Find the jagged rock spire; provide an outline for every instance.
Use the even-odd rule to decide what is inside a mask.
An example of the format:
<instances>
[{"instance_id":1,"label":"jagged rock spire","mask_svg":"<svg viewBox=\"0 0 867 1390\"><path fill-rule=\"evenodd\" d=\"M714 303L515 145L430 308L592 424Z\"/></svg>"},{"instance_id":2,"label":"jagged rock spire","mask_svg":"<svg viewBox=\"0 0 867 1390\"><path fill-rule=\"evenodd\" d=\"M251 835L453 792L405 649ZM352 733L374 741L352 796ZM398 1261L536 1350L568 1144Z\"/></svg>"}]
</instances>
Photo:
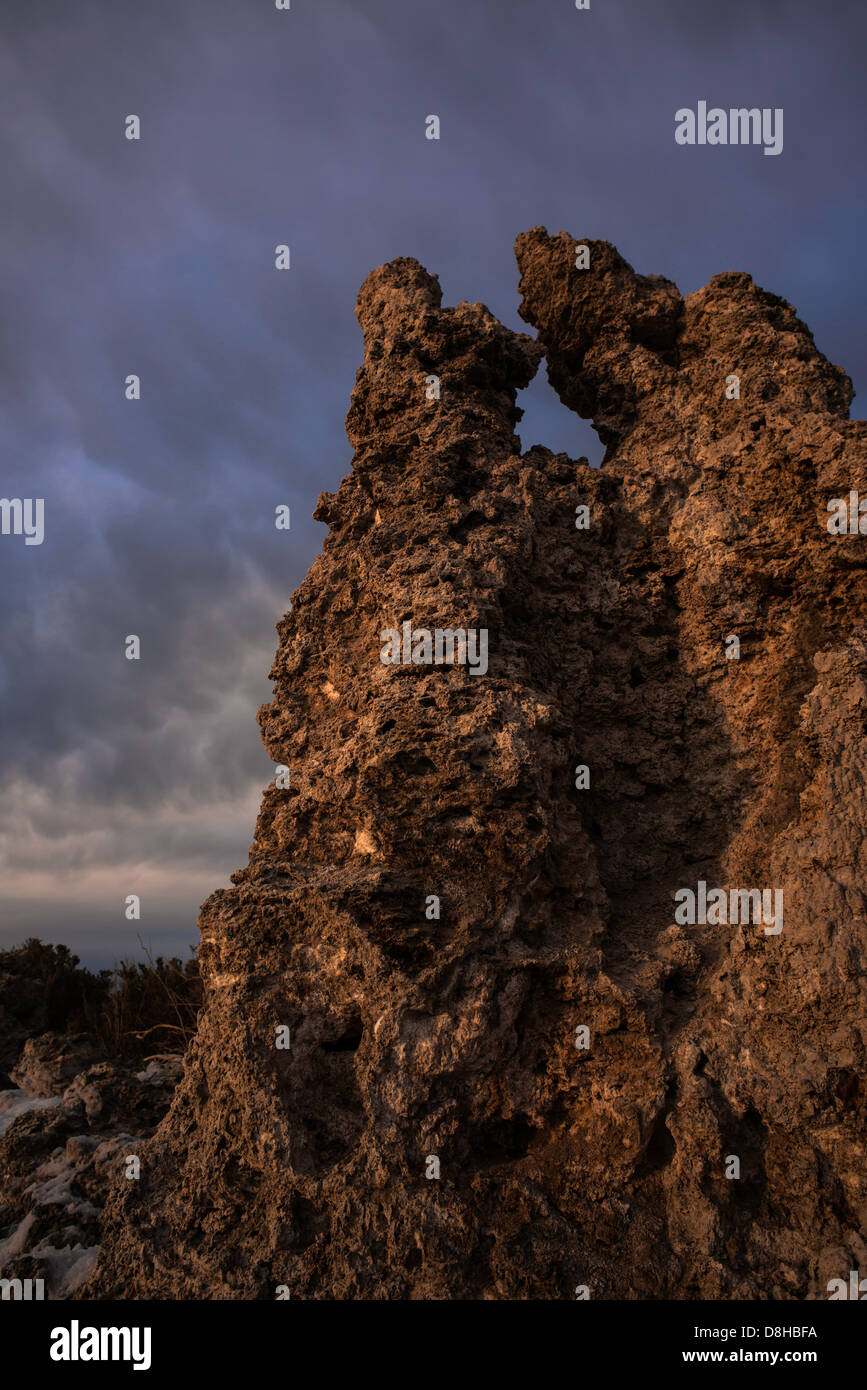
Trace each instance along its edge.
<instances>
[{"instance_id":1,"label":"jagged rock spire","mask_svg":"<svg viewBox=\"0 0 867 1390\"><path fill-rule=\"evenodd\" d=\"M347 421L354 469L316 508L330 535L279 627L273 701L259 712L266 749L285 774L266 790L248 865L203 905L201 924L206 1005L172 1111L142 1154L142 1178L114 1195L93 1294L172 1298L275 1297L278 1286L301 1298L529 1298L806 1296L860 1255L849 1214L867 1194L847 1099L863 1087L864 835L864 538L828 533L826 498L864 487L864 426L848 422L849 379L823 359L788 305L730 273L685 299L661 277L639 277L607 242L586 241L588 268L577 268L574 239L537 228L518 239L523 316L539 330L539 343L505 329L481 304L442 309L438 281L413 260L400 258L368 276L358 298L365 350ZM515 391L529 383L544 350L552 383L570 407L593 419L609 453L601 471L536 446L520 454ZM785 930L675 917L679 892L710 888L785 891ZM433 659L436 632L486 633L486 664ZM386 633L398 634L399 660L383 660Z\"/></svg>"}]
</instances>

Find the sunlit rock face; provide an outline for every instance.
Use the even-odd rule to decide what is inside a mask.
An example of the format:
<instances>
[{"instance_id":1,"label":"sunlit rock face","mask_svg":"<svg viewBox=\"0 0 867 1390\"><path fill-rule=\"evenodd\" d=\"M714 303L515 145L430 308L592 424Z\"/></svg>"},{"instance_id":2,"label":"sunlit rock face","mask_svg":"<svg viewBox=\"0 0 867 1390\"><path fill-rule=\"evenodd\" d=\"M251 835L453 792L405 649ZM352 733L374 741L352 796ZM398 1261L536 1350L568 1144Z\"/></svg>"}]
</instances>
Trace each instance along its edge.
<instances>
[{"instance_id":1,"label":"sunlit rock face","mask_svg":"<svg viewBox=\"0 0 867 1390\"><path fill-rule=\"evenodd\" d=\"M823 358L790 305L730 272L686 299L664 278L638 276L611 245L533 229L517 239L522 315L539 337L512 334L480 304L443 309L437 279L403 257L370 274L358 295L365 350L347 421L353 472L316 509L330 534L279 628L272 702L258 716L276 778L265 792L248 865L204 904L200 923L206 1004L171 1111L143 1150L140 1180L116 1183L90 1295L149 1298L825 1298L826 1281L867 1265L865 1149L865 547L856 492L867 499L864 425L849 421L850 381ZM601 470L518 440L516 393L530 382L543 353L561 400L594 424L608 452ZM833 530L833 499L844 499L856 529Z\"/></svg>"}]
</instances>

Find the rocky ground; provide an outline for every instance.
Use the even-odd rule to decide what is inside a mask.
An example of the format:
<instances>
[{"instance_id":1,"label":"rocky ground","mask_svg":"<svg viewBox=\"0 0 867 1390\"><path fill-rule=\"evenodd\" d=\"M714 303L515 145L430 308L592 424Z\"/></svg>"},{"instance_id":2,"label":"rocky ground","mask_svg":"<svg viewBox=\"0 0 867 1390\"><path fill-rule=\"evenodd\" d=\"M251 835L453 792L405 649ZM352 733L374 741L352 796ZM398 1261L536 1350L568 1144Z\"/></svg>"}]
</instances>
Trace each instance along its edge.
<instances>
[{"instance_id":1,"label":"rocky ground","mask_svg":"<svg viewBox=\"0 0 867 1390\"><path fill-rule=\"evenodd\" d=\"M0 1094L0 1279L43 1279L46 1300L75 1297L93 1271L99 1249L101 1217L110 1183L128 1180L129 1158L138 1154L167 1109L182 1069L182 1056L168 1054L143 1063L107 1061L94 1037L47 1030L44 982L0 969L0 1045L8 1070Z\"/></svg>"}]
</instances>

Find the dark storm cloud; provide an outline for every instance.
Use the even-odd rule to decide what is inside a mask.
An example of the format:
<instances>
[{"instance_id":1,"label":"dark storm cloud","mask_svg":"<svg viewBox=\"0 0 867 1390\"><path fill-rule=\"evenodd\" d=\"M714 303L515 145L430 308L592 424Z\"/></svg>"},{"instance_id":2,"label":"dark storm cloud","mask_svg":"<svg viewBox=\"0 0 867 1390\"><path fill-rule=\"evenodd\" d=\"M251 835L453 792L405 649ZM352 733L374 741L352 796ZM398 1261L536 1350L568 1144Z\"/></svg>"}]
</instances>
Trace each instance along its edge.
<instances>
[{"instance_id":1,"label":"dark storm cloud","mask_svg":"<svg viewBox=\"0 0 867 1390\"><path fill-rule=\"evenodd\" d=\"M362 344L353 313L356 291L369 269L396 255L414 255L441 277L446 301L479 300L519 329L513 236L534 224L612 240L640 271L667 274L689 293L719 270L742 269L795 303L823 351L867 389L863 321L863 17L857 5L781 4L597 1L580 13L569 0L415 2L294 0L291 12L226 0L49 3L5 5L0 23L0 94L4 210L0 231L0 495L46 498L46 543L1 537L0 762L4 792L0 839L8 937L39 927L56 939L105 939L107 956L120 949L117 902L146 883L152 926L190 940L198 901L243 861L268 764L254 724L275 642L273 628L325 532L309 519L320 489L334 489L350 463L343 422ZM784 153L771 159L755 148L681 148L674 144L674 110L699 102L785 108ZM563 411L541 376L523 396L522 440L600 457L590 428ZM126 633L142 637L142 661L123 660ZM291 505L292 532L274 530L274 507ZM142 401L123 400L127 374L141 375ZM274 246L291 246L292 271L274 270ZM142 118L141 142L123 139L126 114ZM429 112L442 119L441 141L423 139Z\"/></svg>"}]
</instances>

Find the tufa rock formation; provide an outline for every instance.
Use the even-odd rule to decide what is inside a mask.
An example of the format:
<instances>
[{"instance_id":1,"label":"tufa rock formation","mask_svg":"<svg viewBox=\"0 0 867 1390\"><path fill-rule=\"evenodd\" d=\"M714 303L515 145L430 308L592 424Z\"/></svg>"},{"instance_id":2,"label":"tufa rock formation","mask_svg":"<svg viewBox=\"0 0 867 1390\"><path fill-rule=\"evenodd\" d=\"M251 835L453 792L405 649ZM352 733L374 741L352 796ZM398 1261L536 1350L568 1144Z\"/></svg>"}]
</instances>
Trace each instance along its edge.
<instances>
[{"instance_id":1,"label":"tufa rock formation","mask_svg":"<svg viewBox=\"0 0 867 1390\"><path fill-rule=\"evenodd\" d=\"M115 1185L90 1297L272 1299L279 1285L303 1299L572 1299L580 1287L592 1298L825 1298L827 1280L867 1266L865 1139L865 713L867 706L865 537L828 532L828 500L867 492L864 424L849 421L850 381L823 358L790 306L740 274L723 274L686 299L664 278L638 276L609 243L589 241L590 269L576 269L574 239L535 228L518 239L523 315L539 339L511 333L480 304L443 309L437 280L409 258L371 273L357 301L366 349L346 426L355 451L352 474L316 508L330 535L279 629L274 700L259 713L267 753L292 779L265 792L248 866L205 903L200 923L207 1002L170 1112L142 1153L142 1179ZM521 455L515 392L529 383L544 350L551 382L566 404L593 422L608 450L601 470L536 446ZM490 665L382 664L381 633L407 621L416 629L487 629ZM785 912L746 921L683 920L683 889L782 891ZM275 1047L278 1026L290 1028L290 1049Z\"/></svg>"}]
</instances>

